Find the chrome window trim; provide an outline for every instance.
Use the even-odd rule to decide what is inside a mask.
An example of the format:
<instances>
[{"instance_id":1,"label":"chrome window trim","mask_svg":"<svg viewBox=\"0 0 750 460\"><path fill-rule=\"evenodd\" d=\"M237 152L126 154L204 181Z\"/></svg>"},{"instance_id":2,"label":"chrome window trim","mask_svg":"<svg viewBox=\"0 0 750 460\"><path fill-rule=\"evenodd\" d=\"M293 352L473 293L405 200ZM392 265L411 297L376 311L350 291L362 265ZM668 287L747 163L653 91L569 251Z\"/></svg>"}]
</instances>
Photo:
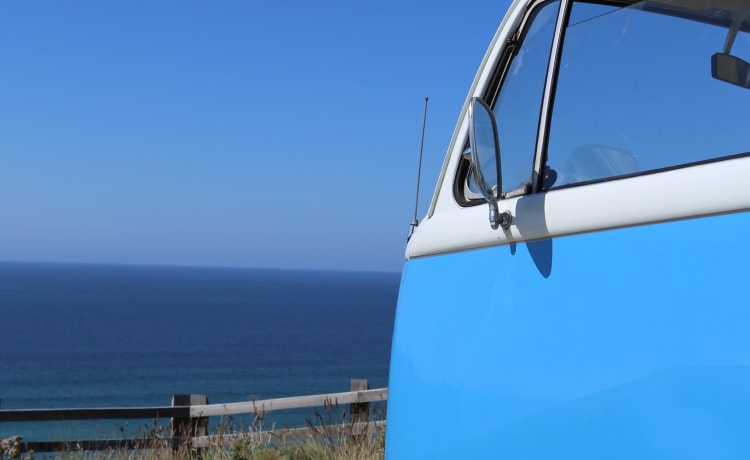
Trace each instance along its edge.
<instances>
[{"instance_id":1,"label":"chrome window trim","mask_svg":"<svg viewBox=\"0 0 750 460\"><path fill-rule=\"evenodd\" d=\"M540 112L540 119L537 133L536 146L532 179L531 194L539 192L543 176L542 171L544 166L549 133L560 62L564 44L564 37L569 15L572 7L573 0L560 0L560 4L556 26L551 47L550 59L548 64L545 85Z\"/></svg>"}]
</instances>

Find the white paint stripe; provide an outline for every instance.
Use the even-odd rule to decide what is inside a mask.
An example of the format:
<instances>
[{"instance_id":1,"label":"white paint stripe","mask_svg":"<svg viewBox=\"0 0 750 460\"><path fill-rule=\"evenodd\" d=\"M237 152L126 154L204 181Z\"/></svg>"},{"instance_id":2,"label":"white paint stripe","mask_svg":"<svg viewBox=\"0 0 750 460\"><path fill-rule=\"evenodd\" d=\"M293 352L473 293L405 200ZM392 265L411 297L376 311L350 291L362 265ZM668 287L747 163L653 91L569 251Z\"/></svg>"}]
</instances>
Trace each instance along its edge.
<instances>
[{"instance_id":1,"label":"white paint stripe","mask_svg":"<svg viewBox=\"0 0 750 460\"><path fill-rule=\"evenodd\" d=\"M509 210L514 217L512 228L506 231L491 229L488 220L488 205L482 205L466 208L444 203L433 216L423 221L412 236L407 248L407 258L569 235L632 226L750 210L750 158L740 158L635 177L569 188L499 201L500 211Z\"/></svg>"}]
</instances>

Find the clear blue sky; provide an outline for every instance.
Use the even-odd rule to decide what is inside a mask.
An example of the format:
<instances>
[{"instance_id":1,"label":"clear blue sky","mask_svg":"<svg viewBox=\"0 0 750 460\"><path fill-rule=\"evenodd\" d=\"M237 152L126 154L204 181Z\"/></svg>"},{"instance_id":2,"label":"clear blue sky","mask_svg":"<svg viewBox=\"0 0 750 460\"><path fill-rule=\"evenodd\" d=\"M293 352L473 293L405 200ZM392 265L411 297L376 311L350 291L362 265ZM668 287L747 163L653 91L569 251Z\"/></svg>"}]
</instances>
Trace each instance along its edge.
<instances>
[{"instance_id":1,"label":"clear blue sky","mask_svg":"<svg viewBox=\"0 0 750 460\"><path fill-rule=\"evenodd\" d=\"M448 142L471 80L510 0L451 2L366 2L131 1L0 2L0 89L0 260L232 266L399 271L413 210L424 96L430 96L419 219L427 209Z\"/></svg>"}]
</instances>

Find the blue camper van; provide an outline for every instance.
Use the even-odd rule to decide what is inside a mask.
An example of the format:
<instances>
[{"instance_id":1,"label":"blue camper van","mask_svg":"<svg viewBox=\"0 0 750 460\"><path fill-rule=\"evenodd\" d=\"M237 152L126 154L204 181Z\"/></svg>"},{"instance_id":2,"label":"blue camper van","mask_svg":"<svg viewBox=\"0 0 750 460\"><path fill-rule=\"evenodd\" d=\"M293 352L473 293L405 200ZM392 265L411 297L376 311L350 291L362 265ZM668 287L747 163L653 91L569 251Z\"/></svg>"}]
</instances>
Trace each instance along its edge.
<instances>
[{"instance_id":1,"label":"blue camper van","mask_svg":"<svg viewBox=\"0 0 750 460\"><path fill-rule=\"evenodd\" d=\"M750 458L750 246L750 69L750 0L515 0L505 16L477 72L451 140L429 211L408 241L395 323L390 371L386 458L617 459Z\"/></svg>"}]
</instances>

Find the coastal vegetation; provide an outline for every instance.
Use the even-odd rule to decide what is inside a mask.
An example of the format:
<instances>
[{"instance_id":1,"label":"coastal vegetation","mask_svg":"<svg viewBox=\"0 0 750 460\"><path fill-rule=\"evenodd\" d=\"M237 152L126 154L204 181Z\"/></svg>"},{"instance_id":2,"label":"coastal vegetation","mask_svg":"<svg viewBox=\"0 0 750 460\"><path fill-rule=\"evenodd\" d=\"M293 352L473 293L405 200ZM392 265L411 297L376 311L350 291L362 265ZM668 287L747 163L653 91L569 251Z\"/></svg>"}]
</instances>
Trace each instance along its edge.
<instances>
[{"instance_id":1,"label":"coastal vegetation","mask_svg":"<svg viewBox=\"0 0 750 460\"><path fill-rule=\"evenodd\" d=\"M304 437L284 437L295 429L265 430L263 416L256 417L249 427L236 430L231 418L213 428L213 435L206 437L208 441L197 448L190 437L187 442L176 443L169 429L154 421L150 426L144 426L127 440L127 447L112 447L102 450L90 450L79 444L70 444L52 453L36 453L29 449L21 436L14 436L0 441L0 460L172 460L193 459L216 460L345 460L352 459L375 460L384 458L385 435L384 431L385 409L376 403L367 413L358 417L339 410L338 404L327 404L322 412L316 411L314 417L304 419Z\"/></svg>"}]
</instances>

